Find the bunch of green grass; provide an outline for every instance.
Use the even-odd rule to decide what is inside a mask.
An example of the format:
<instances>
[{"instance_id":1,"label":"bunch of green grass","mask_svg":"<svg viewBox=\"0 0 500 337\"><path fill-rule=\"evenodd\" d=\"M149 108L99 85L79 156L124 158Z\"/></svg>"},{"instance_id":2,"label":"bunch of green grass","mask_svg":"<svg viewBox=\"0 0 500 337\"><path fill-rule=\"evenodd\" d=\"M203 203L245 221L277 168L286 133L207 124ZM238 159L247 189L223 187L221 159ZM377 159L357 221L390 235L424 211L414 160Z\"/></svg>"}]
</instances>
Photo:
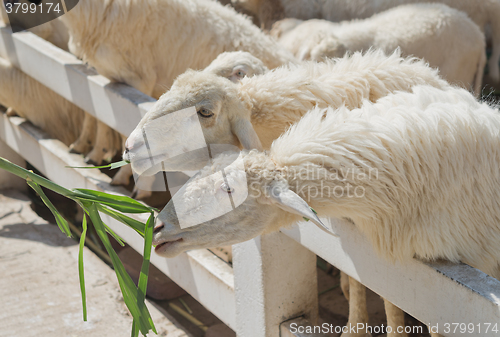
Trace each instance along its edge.
<instances>
[{"instance_id":1,"label":"bunch of green grass","mask_svg":"<svg viewBox=\"0 0 500 337\"><path fill-rule=\"evenodd\" d=\"M83 258L83 248L87 231L87 217L89 217L112 262L124 300L133 318L132 330L131 335L137 337L140 331L145 337L150 330L157 333L149 312L145 304L145 300L151 251L154 220L154 209L146 206L135 200L128 197L109 194L102 192L85 189L74 189L70 190L60 186L49 180L14 164L0 156L0 168L5 170L26 180L28 185L36 192L55 217L56 222L62 232L68 236L72 236L68 222L64 219L42 190L42 186L74 201L85 211L82 225L83 229L79 246L79 258L78 262L84 321L87 320L86 298L84 277ZM143 260L137 288L110 244L107 233L114 237L119 243L123 245L122 241L101 219L99 212L106 214L132 228L145 239ZM122 213L150 213L146 225Z\"/></svg>"}]
</instances>

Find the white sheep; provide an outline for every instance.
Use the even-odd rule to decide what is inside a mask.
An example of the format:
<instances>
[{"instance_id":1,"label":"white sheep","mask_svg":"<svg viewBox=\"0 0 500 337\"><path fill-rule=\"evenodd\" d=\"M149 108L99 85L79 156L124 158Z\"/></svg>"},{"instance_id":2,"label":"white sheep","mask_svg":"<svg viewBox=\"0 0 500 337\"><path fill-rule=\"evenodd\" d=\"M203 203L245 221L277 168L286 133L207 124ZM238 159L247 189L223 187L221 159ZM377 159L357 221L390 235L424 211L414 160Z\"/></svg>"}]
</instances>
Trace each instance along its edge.
<instances>
[{"instance_id":1,"label":"white sheep","mask_svg":"<svg viewBox=\"0 0 500 337\"><path fill-rule=\"evenodd\" d=\"M256 18L259 22L262 28L266 29L270 29L275 22L283 18L297 18L305 20L322 17L322 11L325 0L307 0L307 5L304 0L231 0L232 5L245 11Z\"/></svg>"},{"instance_id":2,"label":"white sheep","mask_svg":"<svg viewBox=\"0 0 500 337\"><path fill-rule=\"evenodd\" d=\"M33 124L46 132L52 137L60 140L67 145L73 143L79 135L84 118L84 111L22 72L5 60L0 57L0 103L12 109L20 116L27 119ZM93 144L89 144L89 149L92 145Z\"/></svg>"},{"instance_id":3,"label":"white sheep","mask_svg":"<svg viewBox=\"0 0 500 337\"><path fill-rule=\"evenodd\" d=\"M76 134L80 135L69 144L70 152L77 153L87 154L92 151L95 143L109 145L107 146L98 146L95 151L85 158L85 162L100 164L101 159L111 159L116 153L116 149L121 148L121 141L119 134L104 126L104 124L97 121L93 116L86 114L82 123L80 118L81 110L65 99L64 104L59 103L64 99L60 96L37 94L48 90L44 87L38 88L37 84L28 88L37 88L34 95L42 100L36 102L49 106L70 106L70 111L78 111L76 118L81 124L81 130ZM25 97L10 94L12 89L5 93L4 97L9 96L8 100L0 101L2 103L8 106L7 115L11 116L18 114L31 121L38 126L45 125L51 128L59 123L54 124L42 121L43 117L50 121L57 119L57 114L54 113L60 109L50 110L45 110L46 114L42 114L39 110L36 109L36 104L32 105L35 111L28 111L26 106ZM29 31L60 48L68 52L68 47L69 35L68 30L59 18L33 28L29 29ZM31 79L24 79L26 75L18 71L15 76L1 78L4 82L9 78L18 78L11 84L13 89L16 87L16 83L23 83L23 81L31 81ZM0 12L4 26L9 24L9 20L4 6L0 6ZM19 112L14 110L13 106L25 105L25 109ZM65 130L70 132L73 139L74 135L73 130ZM54 101L50 101L54 97L58 98ZM19 2L28 3L25 0ZM95 132L98 128L101 132ZM18 102L15 99L23 100ZM6 86L8 82L2 84Z\"/></svg>"},{"instance_id":4,"label":"white sheep","mask_svg":"<svg viewBox=\"0 0 500 337\"><path fill-rule=\"evenodd\" d=\"M375 14L400 5L404 4L428 2L437 2L445 4L452 8L465 12L479 27L483 31L489 26L491 29L491 35L492 53L488 63L489 75L497 83L500 79L499 65L500 57L500 16L500 1L496 0L479 0L475 1L465 0L232 0L244 8L255 14L259 13L261 7L268 7L279 8L276 2L280 3L283 8L284 12L283 16L289 18L296 18L306 20L316 18L337 22L345 20L360 19L364 19L370 17ZM275 13L272 17L268 14L267 15L271 19L278 17ZM263 24L269 27L273 21ZM268 1L273 4L267 4ZM266 19L261 18L261 21Z\"/></svg>"},{"instance_id":5,"label":"white sheep","mask_svg":"<svg viewBox=\"0 0 500 337\"><path fill-rule=\"evenodd\" d=\"M243 78L262 74L268 71L268 68L264 65L262 61L251 54L247 52L239 51L233 52L225 52L218 55L216 59L212 61L209 66L202 70L202 72L211 74L228 79L232 82L237 83ZM134 194L137 199L143 199L151 196L151 191L155 190L154 185L154 177L149 178L145 176L138 181L136 181L140 186L134 190ZM121 184L128 185L132 172L131 165L125 167L116 174L114 178L115 183L118 182Z\"/></svg>"},{"instance_id":6,"label":"white sheep","mask_svg":"<svg viewBox=\"0 0 500 337\"><path fill-rule=\"evenodd\" d=\"M224 52L217 56L202 72L211 73L221 77L224 77L228 79L232 82L237 83L245 77L250 77L263 74L269 70L261 60L248 52L240 51L236 51L232 52Z\"/></svg>"},{"instance_id":7,"label":"white sheep","mask_svg":"<svg viewBox=\"0 0 500 337\"><path fill-rule=\"evenodd\" d=\"M80 2L68 13L60 18L69 29L70 37L69 48L71 52L90 64L102 75L114 81L126 83L148 95L158 98L172 83L175 78L189 68L200 69L205 67L222 52L239 50L248 51L262 60L267 67L274 68L286 62L295 61L292 55L252 24L250 20L229 7L225 7L215 1L195 0L157 0L153 1L127 0L88 0ZM99 162L103 152L91 152L88 158L94 162ZM110 148L109 144L96 143L96 151L102 148ZM98 137L106 130L106 126L102 123L98 129ZM122 181L115 179L114 184L124 183L126 179Z\"/></svg>"},{"instance_id":8,"label":"white sheep","mask_svg":"<svg viewBox=\"0 0 500 337\"><path fill-rule=\"evenodd\" d=\"M437 71L427 66L423 61L415 59L402 59L398 51L387 57L380 51L370 51L364 54L358 53L340 59L328 60L323 63L309 62L281 67L258 76L244 78L237 84L214 74L201 71L188 71L177 78L170 90L161 97L144 117L128 139L124 158L131 161L133 170L138 174L155 174L163 164L165 169L173 165L168 160L151 168L150 153L157 163L167 159L165 149L184 148L192 131L192 123L186 123L175 127L162 123L161 117L192 106L196 107L204 137L209 144L229 144L248 149L266 149L292 124L298 121L305 113L316 105L338 107L345 105L350 108L358 108L364 99L375 100L397 90L409 90L413 86L419 84L427 84L442 88L450 86L437 75ZM152 134L148 137L149 151L142 136L145 129Z\"/></svg>"},{"instance_id":9,"label":"white sheep","mask_svg":"<svg viewBox=\"0 0 500 337\"><path fill-rule=\"evenodd\" d=\"M323 217L349 218L370 241L379 255L391 261L408 261L415 257L425 260L442 259L469 264L496 278L500 278L500 223L500 175L497 168L500 155L500 116L498 110L478 101L467 91L457 88L441 89L429 86L415 86L411 93L400 92L383 97L375 103L365 102L361 108L352 110L342 106L339 110L315 108L274 142L268 154L254 150L233 154L224 154L215 159L177 193L159 215L153 241L156 253L170 258L186 250L234 244L292 225L306 217L320 227L324 226L313 210ZM229 194L234 203L227 212L214 217L215 204L223 205ZM224 175L214 174L223 169Z\"/></svg>"},{"instance_id":10,"label":"white sheep","mask_svg":"<svg viewBox=\"0 0 500 337\"><path fill-rule=\"evenodd\" d=\"M252 24L250 20L232 9L214 1L194 0L179 1L173 0L140 1L110 0L104 2L100 0L81 1L69 12L60 18L68 27L70 35L69 47L71 52L90 64L102 75L116 81L124 82L147 94L157 98L170 86L175 78L189 68L202 70L223 51L247 51L261 60L268 68L274 68L284 63L296 60L292 55Z\"/></svg>"},{"instance_id":11,"label":"white sheep","mask_svg":"<svg viewBox=\"0 0 500 337\"><path fill-rule=\"evenodd\" d=\"M477 95L481 93L484 68L486 61L486 46L484 35L478 27L465 13L438 3L419 3L399 6L375 15L367 19L335 23L324 20L314 20L302 21L295 19L287 19L277 22L270 33L278 38L279 42L301 60L308 59L319 61L327 57L341 57L347 52L367 50L371 47L379 48L389 53L399 47L404 55L409 55L424 59L432 67L438 68L441 76L453 84L461 86L472 91Z\"/></svg>"}]
</instances>

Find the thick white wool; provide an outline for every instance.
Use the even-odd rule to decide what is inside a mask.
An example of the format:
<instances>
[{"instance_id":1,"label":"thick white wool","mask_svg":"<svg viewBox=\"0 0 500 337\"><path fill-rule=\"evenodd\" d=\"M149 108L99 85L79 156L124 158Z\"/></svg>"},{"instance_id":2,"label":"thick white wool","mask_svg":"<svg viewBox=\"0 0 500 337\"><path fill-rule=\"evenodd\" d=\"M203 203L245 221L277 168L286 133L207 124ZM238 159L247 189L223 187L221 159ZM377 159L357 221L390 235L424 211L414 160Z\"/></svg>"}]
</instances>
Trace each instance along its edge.
<instances>
[{"instance_id":1,"label":"thick white wool","mask_svg":"<svg viewBox=\"0 0 500 337\"><path fill-rule=\"evenodd\" d=\"M424 59L432 67L440 69L440 75L450 82L480 94L484 69L486 62L484 35L476 24L463 12L438 3L428 4L420 3L398 6L364 20L357 20L335 23L324 20L309 20L304 22L294 19L286 19L275 24L271 33L278 38L280 43L295 54L296 58L320 61L327 57L342 57L346 52L363 51L372 47L381 49L389 54L399 47L405 56L412 56Z\"/></svg>"},{"instance_id":2,"label":"thick white wool","mask_svg":"<svg viewBox=\"0 0 500 337\"><path fill-rule=\"evenodd\" d=\"M349 217L371 241L378 252L390 259L406 260L416 256L423 259L443 259L466 262L498 278L498 264L500 260L500 203L500 172L498 168L500 160L500 117L497 109L476 101L466 90L456 89L441 90L427 86L418 86L410 93L391 94L374 104L366 102L362 108L351 111L345 109L313 110L273 144L269 157L292 176L292 171L311 165L329 172L346 172L350 169L357 174L344 174L342 181L301 181L294 178L288 180L290 186L313 185L347 186L364 188L365 193L363 198L334 197L310 198L310 205L324 216ZM369 179L363 174L373 173Z\"/></svg>"}]
</instances>

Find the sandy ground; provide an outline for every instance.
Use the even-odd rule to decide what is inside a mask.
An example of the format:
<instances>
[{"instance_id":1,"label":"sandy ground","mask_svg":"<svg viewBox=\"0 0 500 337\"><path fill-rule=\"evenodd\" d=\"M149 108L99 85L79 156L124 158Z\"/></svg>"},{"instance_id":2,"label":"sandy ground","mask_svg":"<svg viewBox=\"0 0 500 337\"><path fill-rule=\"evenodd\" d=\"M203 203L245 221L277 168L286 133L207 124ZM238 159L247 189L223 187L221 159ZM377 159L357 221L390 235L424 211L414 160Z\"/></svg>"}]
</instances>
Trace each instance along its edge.
<instances>
[{"instance_id":1,"label":"sandy ground","mask_svg":"<svg viewBox=\"0 0 500 337\"><path fill-rule=\"evenodd\" d=\"M83 323L81 301L78 277L78 245L75 241L66 237L59 231L58 227L45 221L32 211L28 197L19 191L5 190L0 193L0 336L38 337L43 336L59 337L96 336L118 337L129 336L132 320L122 299L114 272L92 252L85 248L84 256L88 314L88 321ZM159 336L179 337L192 335L187 332L172 318L164 315L153 306L148 305Z\"/></svg>"}]
</instances>

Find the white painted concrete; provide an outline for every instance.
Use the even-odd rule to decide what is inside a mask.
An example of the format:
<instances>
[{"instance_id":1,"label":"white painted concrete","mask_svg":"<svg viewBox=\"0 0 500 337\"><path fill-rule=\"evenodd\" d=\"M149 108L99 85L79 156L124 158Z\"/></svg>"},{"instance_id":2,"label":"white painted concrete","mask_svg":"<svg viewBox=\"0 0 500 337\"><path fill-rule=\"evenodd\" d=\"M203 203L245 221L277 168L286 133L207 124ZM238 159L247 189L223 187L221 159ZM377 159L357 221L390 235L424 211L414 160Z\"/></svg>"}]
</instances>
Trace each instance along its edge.
<instances>
[{"instance_id":1,"label":"white painted concrete","mask_svg":"<svg viewBox=\"0 0 500 337\"><path fill-rule=\"evenodd\" d=\"M424 323L439 327L439 332L446 336L463 336L459 329L454 332L446 330L446 324L461 323L484 327L480 336L499 336L491 329L487 334L484 329L488 323L497 324L500 332L500 281L493 278L469 266L446 263L426 263L416 260L403 264L392 264L377 256L368 240L356 230L354 225L344 220L332 219L324 219L340 238L326 235L313 225L303 222L289 230L282 230L283 233L292 238L385 298Z\"/></svg>"},{"instance_id":2,"label":"white painted concrete","mask_svg":"<svg viewBox=\"0 0 500 337\"><path fill-rule=\"evenodd\" d=\"M281 233L277 232L259 237L255 239L233 246L233 264L235 279L236 305L236 330L238 337L268 337L279 336L279 326L284 320L303 315L314 322L318 319L318 304L316 272L316 256L305 248Z\"/></svg>"}]
</instances>

